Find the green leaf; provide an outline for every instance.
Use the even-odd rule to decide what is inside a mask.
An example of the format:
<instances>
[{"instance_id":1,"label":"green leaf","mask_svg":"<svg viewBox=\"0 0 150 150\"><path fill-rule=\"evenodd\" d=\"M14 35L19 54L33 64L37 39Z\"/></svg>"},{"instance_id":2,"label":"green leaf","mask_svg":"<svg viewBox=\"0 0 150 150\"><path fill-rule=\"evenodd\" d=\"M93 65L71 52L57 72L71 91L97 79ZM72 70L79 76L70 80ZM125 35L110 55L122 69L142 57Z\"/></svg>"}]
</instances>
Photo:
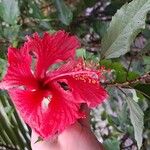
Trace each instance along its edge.
<instances>
[{"instance_id":1,"label":"green leaf","mask_svg":"<svg viewBox=\"0 0 150 150\"><path fill-rule=\"evenodd\" d=\"M6 67L6 63L7 65L6 60L0 58L0 81L4 75L6 71L6 68L5 70Z\"/></svg>"},{"instance_id":2,"label":"green leaf","mask_svg":"<svg viewBox=\"0 0 150 150\"><path fill-rule=\"evenodd\" d=\"M126 80L126 71L124 67L122 66L123 65L118 62L111 62L111 60L102 60L100 63L101 65L106 67L106 69L113 69L115 71L116 79L115 77L115 82L120 83L127 81Z\"/></svg>"},{"instance_id":3,"label":"green leaf","mask_svg":"<svg viewBox=\"0 0 150 150\"><path fill-rule=\"evenodd\" d=\"M53 0L55 6L58 12L58 16L62 23L66 25L69 25L72 20L73 16L71 9L65 4L63 0Z\"/></svg>"},{"instance_id":4,"label":"green leaf","mask_svg":"<svg viewBox=\"0 0 150 150\"><path fill-rule=\"evenodd\" d=\"M150 56L143 56L144 63L145 67L145 71L148 72L150 71Z\"/></svg>"},{"instance_id":5,"label":"green leaf","mask_svg":"<svg viewBox=\"0 0 150 150\"><path fill-rule=\"evenodd\" d=\"M18 1L14 0L2 0L1 4L3 9L2 8L2 13L0 14L4 21L9 24L15 24L17 19L19 15L19 12Z\"/></svg>"},{"instance_id":6,"label":"green leaf","mask_svg":"<svg viewBox=\"0 0 150 150\"><path fill-rule=\"evenodd\" d=\"M29 5L30 7L29 12L31 17L32 16L34 18L42 19L43 17L42 13L41 13L40 9L37 4L37 3L33 1L29 1Z\"/></svg>"},{"instance_id":7,"label":"green leaf","mask_svg":"<svg viewBox=\"0 0 150 150\"><path fill-rule=\"evenodd\" d=\"M116 77L115 82L119 83L126 82L128 79L128 81L133 80L139 77L139 74L135 72L128 72L128 75L127 73L127 69L125 68L124 67L121 63L117 62L113 62L110 60L109 60L103 59L105 60L100 61L100 65L103 66L105 66L107 70L108 69L113 69L115 72Z\"/></svg>"},{"instance_id":8,"label":"green leaf","mask_svg":"<svg viewBox=\"0 0 150 150\"><path fill-rule=\"evenodd\" d=\"M126 81L126 77L127 73L125 69L122 65L123 64L117 63L119 62L114 62L113 64L112 62L111 69L114 69L115 70L116 78L116 82L121 83Z\"/></svg>"},{"instance_id":9,"label":"green leaf","mask_svg":"<svg viewBox=\"0 0 150 150\"><path fill-rule=\"evenodd\" d=\"M147 41L144 48L142 49L140 53L142 54L142 55L150 52L150 40L147 40ZM149 34L150 36L150 32L149 30Z\"/></svg>"},{"instance_id":10,"label":"green leaf","mask_svg":"<svg viewBox=\"0 0 150 150\"><path fill-rule=\"evenodd\" d=\"M146 97L149 99L150 99L150 94L149 90L150 88L150 84L142 84L140 83L132 87L141 93Z\"/></svg>"},{"instance_id":11,"label":"green leaf","mask_svg":"<svg viewBox=\"0 0 150 150\"><path fill-rule=\"evenodd\" d=\"M129 97L127 97L127 102L130 112L130 119L132 124L134 128L134 133L135 139L137 142L138 148L140 149L142 145L143 136L141 135L143 134L144 122L143 123L144 119L144 115L143 112L139 106L134 100Z\"/></svg>"},{"instance_id":12,"label":"green leaf","mask_svg":"<svg viewBox=\"0 0 150 150\"><path fill-rule=\"evenodd\" d=\"M2 19L3 8L2 3L0 3L0 16Z\"/></svg>"},{"instance_id":13,"label":"green leaf","mask_svg":"<svg viewBox=\"0 0 150 150\"><path fill-rule=\"evenodd\" d=\"M133 1L128 4L127 2L122 8L117 11L117 12L113 18L107 31L107 32L102 40L102 44L101 57L104 58L116 58L121 56L128 52L130 50L130 46L134 39L141 30L145 28L145 21L147 12L150 10L150 0L133 0Z\"/></svg>"},{"instance_id":14,"label":"green leaf","mask_svg":"<svg viewBox=\"0 0 150 150\"><path fill-rule=\"evenodd\" d=\"M120 145L119 147L120 143L117 139L113 138L114 139L108 139L103 142L103 144L106 150L120 150Z\"/></svg>"},{"instance_id":15,"label":"green leaf","mask_svg":"<svg viewBox=\"0 0 150 150\"><path fill-rule=\"evenodd\" d=\"M102 37L104 36L107 30L108 24L106 22L102 22L98 20L94 20L96 21L93 21L93 27L94 31Z\"/></svg>"},{"instance_id":16,"label":"green leaf","mask_svg":"<svg viewBox=\"0 0 150 150\"><path fill-rule=\"evenodd\" d=\"M81 57L86 58L86 50L83 48L78 49L76 51L76 55L77 57Z\"/></svg>"},{"instance_id":17,"label":"green leaf","mask_svg":"<svg viewBox=\"0 0 150 150\"><path fill-rule=\"evenodd\" d=\"M101 59L100 64L101 66L105 66L107 69L110 68L110 67L112 63L113 62L109 59L106 60L106 59L102 60Z\"/></svg>"},{"instance_id":18,"label":"green leaf","mask_svg":"<svg viewBox=\"0 0 150 150\"><path fill-rule=\"evenodd\" d=\"M135 72L128 72L128 76L127 79L128 81L133 80L139 77L139 76L140 75Z\"/></svg>"},{"instance_id":19,"label":"green leaf","mask_svg":"<svg viewBox=\"0 0 150 150\"><path fill-rule=\"evenodd\" d=\"M146 39L150 39L150 31L148 27L146 28L142 31L142 34Z\"/></svg>"},{"instance_id":20,"label":"green leaf","mask_svg":"<svg viewBox=\"0 0 150 150\"><path fill-rule=\"evenodd\" d=\"M14 112L14 108L11 106L6 106L5 109L5 111L9 119L10 121L12 117L12 115Z\"/></svg>"},{"instance_id":21,"label":"green leaf","mask_svg":"<svg viewBox=\"0 0 150 150\"><path fill-rule=\"evenodd\" d=\"M27 128L26 126L20 119L20 118L16 112L12 103L9 101L7 96L5 92L4 91L0 91L0 120L1 118L0 127L0 135L6 144L12 146L19 147L21 149L25 149L25 146L28 150L32 149L30 148L29 133L27 132Z\"/></svg>"},{"instance_id":22,"label":"green leaf","mask_svg":"<svg viewBox=\"0 0 150 150\"><path fill-rule=\"evenodd\" d=\"M20 30L20 26L18 25L12 25L14 26L5 27L3 31L3 36L9 40L11 42L12 42L17 38L19 30Z\"/></svg>"},{"instance_id":23,"label":"green leaf","mask_svg":"<svg viewBox=\"0 0 150 150\"><path fill-rule=\"evenodd\" d=\"M127 103L123 104L121 109L119 113L118 114L118 118L120 125L120 126L125 132L126 126L127 128L126 124L127 124L129 119L128 118L127 104L125 104Z\"/></svg>"},{"instance_id":24,"label":"green leaf","mask_svg":"<svg viewBox=\"0 0 150 150\"><path fill-rule=\"evenodd\" d=\"M112 115L108 115L107 117L109 124L113 126L114 125L119 126L120 125L119 118Z\"/></svg>"},{"instance_id":25,"label":"green leaf","mask_svg":"<svg viewBox=\"0 0 150 150\"><path fill-rule=\"evenodd\" d=\"M96 2L96 0L83 0L85 5L87 6L85 7L92 7Z\"/></svg>"},{"instance_id":26,"label":"green leaf","mask_svg":"<svg viewBox=\"0 0 150 150\"><path fill-rule=\"evenodd\" d=\"M106 12L105 13L106 15L110 15L113 16L116 12L118 8L119 10L121 6L127 2L125 0L124 2L119 0L120 1L112 1L105 9Z\"/></svg>"},{"instance_id":27,"label":"green leaf","mask_svg":"<svg viewBox=\"0 0 150 150\"><path fill-rule=\"evenodd\" d=\"M99 56L98 55L91 52L86 51L85 58L87 60L91 60L96 63L99 63L100 59L99 61Z\"/></svg>"}]
</instances>

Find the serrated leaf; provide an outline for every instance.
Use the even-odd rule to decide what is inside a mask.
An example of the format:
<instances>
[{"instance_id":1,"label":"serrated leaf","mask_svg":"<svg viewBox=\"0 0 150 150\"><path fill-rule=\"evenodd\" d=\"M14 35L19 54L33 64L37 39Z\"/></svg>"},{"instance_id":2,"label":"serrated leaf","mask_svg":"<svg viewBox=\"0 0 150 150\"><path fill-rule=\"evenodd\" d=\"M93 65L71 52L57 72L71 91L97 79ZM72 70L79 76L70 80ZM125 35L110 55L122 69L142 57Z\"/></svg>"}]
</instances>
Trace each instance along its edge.
<instances>
[{"instance_id":1,"label":"serrated leaf","mask_svg":"<svg viewBox=\"0 0 150 150\"><path fill-rule=\"evenodd\" d=\"M134 100L129 97L127 97L127 101L128 107L130 111L130 119L132 124L134 128L134 133L135 139L137 142L138 148L140 149L142 145L143 136L142 136L143 134L144 124L143 120L144 122L144 116L143 112L139 106Z\"/></svg>"},{"instance_id":2,"label":"serrated leaf","mask_svg":"<svg viewBox=\"0 0 150 150\"><path fill-rule=\"evenodd\" d=\"M55 6L58 12L58 16L62 23L66 24L64 25L69 25L72 20L73 16L71 9L65 4L63 0L53 0Z\"/></svg>"},{"instance_id":3,"label":"serrated leaf","mask_svg":"<svg viewBox=\"0 0 150 150\"><path fill-rule=\"evenodd\" d=\"M134 39L141 30L141 29L145 28L145 21L147 12L150 10L150 0L133 0L133 1L128 4L129 3L127 3L119 9L113 18L107 31L107 32L102 40L102 44L101 57L104 58L116 58L121 56L128 52L130 50L130 46Z\"/></svg>"},{"instance_id":4,"label":"serrated leaf","mask_svg":"<svg viewBox=\"0 0 150 150\"><path fill-rule=\"evenodd\" d=\"M19 16L19 12L18 1L14 0L2 0L1 5L3 9L2 8L2 13L0 14L4 21L8 23L9 24L15 24L18 16Z\"/></svg>"}]
</instances>

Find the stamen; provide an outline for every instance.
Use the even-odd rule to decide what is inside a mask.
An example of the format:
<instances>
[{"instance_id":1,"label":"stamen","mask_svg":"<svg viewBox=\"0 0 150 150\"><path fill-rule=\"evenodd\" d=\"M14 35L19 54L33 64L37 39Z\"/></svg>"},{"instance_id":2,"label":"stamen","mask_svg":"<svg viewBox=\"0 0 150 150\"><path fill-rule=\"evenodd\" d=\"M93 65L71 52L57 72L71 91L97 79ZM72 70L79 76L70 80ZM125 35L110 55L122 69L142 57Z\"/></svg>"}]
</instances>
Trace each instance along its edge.
<instances>
[{"instance_id":1,"label":"stamen","mask_svg":"<svg viewBox=\"0 0 150 150\"><path fill-rule=\"evenodd\" d=\"M99 83L98 82L98 78L93 78L93 75L91 78L86 74L82 74L84 75L76 75L72 77L76 80L82 80L84 82L95 84Z\"/></svg>"},{"instance_id":2,"label":"stamen","mask_svg":"<svg viewBox=\"0 0 150 150\"><path fill-rule=\"evenodd\" d=\"M86 76L90 75L89 76L95 75L95 72L87 71L79 71L75 72L71 72L58 75L48 79L45 83L46 84L51 81L53 80L67 76L71 76L80 75L88 75Z\"/></svg>"}]
</instances>

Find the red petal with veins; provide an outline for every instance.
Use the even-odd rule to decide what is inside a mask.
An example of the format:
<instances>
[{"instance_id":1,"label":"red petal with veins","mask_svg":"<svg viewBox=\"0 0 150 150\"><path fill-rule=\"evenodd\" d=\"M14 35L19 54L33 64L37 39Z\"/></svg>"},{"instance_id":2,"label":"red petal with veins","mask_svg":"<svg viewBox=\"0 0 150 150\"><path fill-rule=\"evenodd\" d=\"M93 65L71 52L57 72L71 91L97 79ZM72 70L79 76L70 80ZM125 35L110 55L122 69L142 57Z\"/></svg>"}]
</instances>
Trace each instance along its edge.
<instances>
[{"instance_id":1,"label":"red petal with veins","mask_svg":"<svg viewBox=\"0 0 150 150\"><path fill-rule=\"evenodd\" d=\"M42 130L43 134L42 136L45 136L46 134L46 137L53 136L54 134L62 132L65 128L72 124L76 122L77 119L85 117L84 116L84 115L80 110L79 104L76 104L72 102L67 99L61 94L59 92L55 91L54 93L53 91L53 97L52 95L51 103L49 105L48 111L46 116L45 116L43 120L44 126L39 130Z\"/></svg>"},{"instance_id":2,"label":"red petal with veins","mask_svg":"<svg viewBox=\"0 0 150 150\"><path fill-rule=\"evenodd\" d=\"M19 90L11 90L13 91L9 91L9 94L14 103L16 107L19 111L22 117L30 127L36 131L40 136L46 139L53 136L57 133L59 133L63 131L66 127L74 123L78 119L83 117L83 113L79 111L80 109L79 104L76 104L70 101L69 101L64 97L59 92L55 91L52 93L52 97L47 107L47 109L43 107L42 102L45 100L42 98L48 94L41 91L35 92L34 92Z\"/></svg>"},{"instance_id":3,"label":"red petal with veins","mask_svg":"<svg viewBox=\"0 0 150 150\"><path fill-rule=\"evenodd\" d=\"M31 67L31 57L28 53L26 47L19 49L13 48L9 48L8 51L8 66L7 73L4 78L2 82L0 84L0 88L3 89L7 89L12 88L18 86L24 86L28 88L37 88L37 82L34 77L32 73L31 72L30 65Z\"/></svg>"},{"instance_id":4,"label":"red petal with veins","mask_svg":"<svg viewBox=\"0 0 150 150\"><path fill-rule=\"evenodd\" d=\"M39 76L43 77L50 66L55 63L59 61L64 61L68 59L69 58L73 58L75 55L75 49L80 47L80 46L79 42L75 36L69 36L69 34L63 31L60 31L53 34L45 33L43 37L41 39L37 33L36 32L33 36L33 38L29 38L28 36L28 42L26 42L27 45L29 50L31 50L35 52L37 56L37 57L36 76L40 77Z\"/></svg>"},{"instance_id":5,"label":"red petal with veins","mask_svg":"<svg viewBox=\"0 0 150 150\"><path fill-rule=\"evenodd\" d=\"M16 89L12 89L9 91L8 92L12 101L26 123L28 123L31 128L39 128L41 124L42 113L41 104L43 98L46 94L46 93L39 91L29 91Z\"/></svg>"},{"instance_id":6,"label":"red petal with veins","mask_svg":"<svg viewBox=\"0 0 150 150\"><path fill-rule=\"evenodd\" d=\"M50 79L55 78L54 81L61 82L59 83L64 83L69 86L67 88L70 90L68 91L62 91L61 90L62 94L66 95L66 96L71 94L74 98L70 100L73 101L75 103L87 103L90 107L94 107L101 103L108 98L108 95L105 89L101 86L99 82L100 80L99 72L98 72L95 70L92 71L91 69L85 68L84 63L82 59L79 59L77 62L73 61L71 61L66 64L62 66L57 70L51 73L50 75ZM57 88L58 90L58 87ZM72 92L69 92L70 91Z\"/></svg>"},{"instance_id":7,"label":"red petal with veins","mask_svg":"<svg viewBox=\"0 0 150 150\"><path fill-rule=\"evenodd\" d=\"M96 107L97 105L102 103L102 102L108 98L107 92L106 92L102 86L100 86L99 81L90 77L88 77L88 76L84 78L81 74L81 77L79 74L79 76L74 78L72 77L67 77L66 79L68 82L68 86L70 87L75 98L73 100L72 98L73 102L80 103L87 103L88 105L88 106L92 107ZM75 102L74 100L75 99Z\"/></svg>"}]
</instances>

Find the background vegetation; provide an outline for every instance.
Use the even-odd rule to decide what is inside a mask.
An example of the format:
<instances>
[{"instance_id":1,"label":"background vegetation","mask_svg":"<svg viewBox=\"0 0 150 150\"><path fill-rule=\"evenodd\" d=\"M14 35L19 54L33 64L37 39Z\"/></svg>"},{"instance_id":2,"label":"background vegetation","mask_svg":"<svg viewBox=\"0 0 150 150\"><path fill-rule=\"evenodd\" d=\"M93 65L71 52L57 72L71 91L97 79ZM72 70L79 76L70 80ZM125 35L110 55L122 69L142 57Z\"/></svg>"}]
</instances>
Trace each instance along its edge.
<instances>
[{"instance_id":1,"label":"background vegetation","mask_svg":"<svg viewBox=\"0 0 150 150\"><path fill-rule=\"evenodd\" d=\"M77 56L82 56L86 61L98 64L105 67L104 71L106 78L102 83L109 93L111 98L104 104L95 109L91 113L92 117L91 124L93 130L100 141L104 143L106 150L134 150L139 149L146 150L150 150L150 71L150 18L149 12L150 8L150 0L134 0L129 4L130 0L0 0L0 80L6 71L6 56L8 46L12 45L15 47L19 47L25 39L25 36L34 32L39 32L41 35L44 31L55 32L56 30L63 29L78 36L82 44L82 48L77 51ZM30 150L30 130L24 122L20 119L13 106L6 92L4 91L0 91L0 150L23 150L27 149Z\"/></svg>"}]
</instances>

